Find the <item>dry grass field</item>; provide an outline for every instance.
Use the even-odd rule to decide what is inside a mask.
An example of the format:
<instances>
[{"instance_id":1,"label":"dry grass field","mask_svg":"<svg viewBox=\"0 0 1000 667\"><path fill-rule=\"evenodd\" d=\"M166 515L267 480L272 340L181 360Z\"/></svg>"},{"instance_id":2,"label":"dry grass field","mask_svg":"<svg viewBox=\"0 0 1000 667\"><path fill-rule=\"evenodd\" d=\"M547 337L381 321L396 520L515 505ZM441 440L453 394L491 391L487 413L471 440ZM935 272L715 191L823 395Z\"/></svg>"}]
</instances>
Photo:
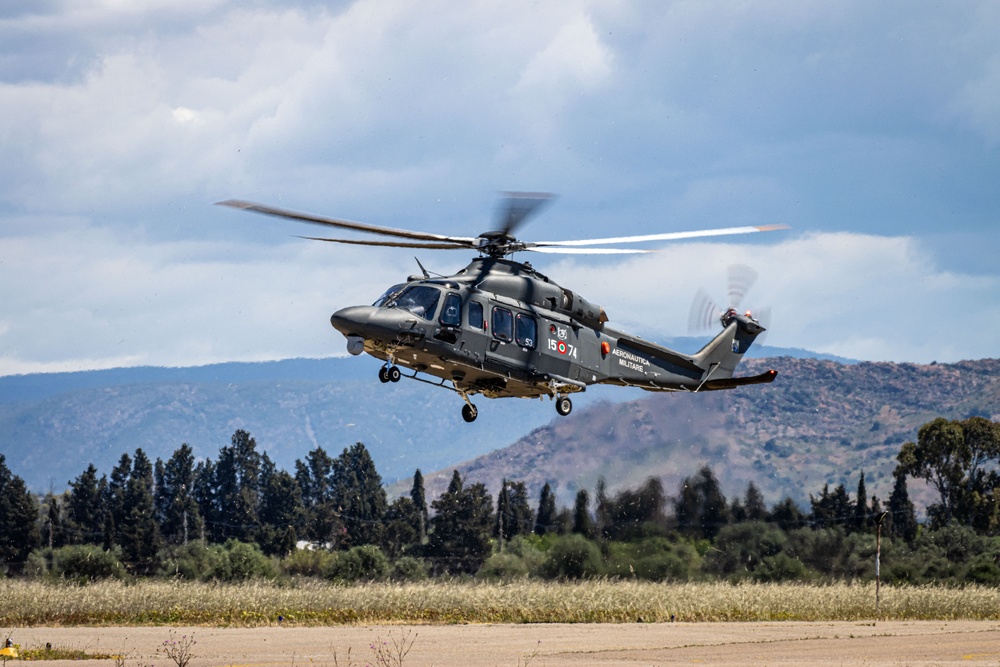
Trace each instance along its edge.
<instances>
[{"instance_id":1,"label":"dry grass field","mask_svg":"<svg viewBox=\"0 0 1000 667\"><path fill-rule=\"evenodd\" d=\"M280 615L285 625L507 623L611 623L706 622L917 620L1000 620L1000 588L882 587L881 604L876 612L874 584L837 583L828 585L699 583L679 584L600 580L575 583L548 583L526 580L505 584L437 582L341 586L309 580L288 586L269 583L217 584L153 581L128 584L111 580L83 586L11 580L0 582L0 628L40 625L205 625L245 627L276 625Z\"/></svg>"},{"instance_id":2,"label":"dry grass field","mask_svg":"<svg viewBox=\"0 0 1000 667\"><path fill-rule=\"evenodd\" d=\"M179 667L164 651L165 642L180 636L195 637L189 667L237 665L418 667L436 665L536 667L570 665L886 665L1000 665L1000 590L987 588L884 587L878 614L874 604L874 587L866 584L794 585L662 584L610 581L555 584L524 581L507 584L458 583L382 584L339 586L309 581L283 586L267 583L224 585L148 581L132 584L110 581L83 586L7 580L0 583L0 632L29 650L49 644L63 654L82 653L118 657L87 661L96 667ZM69 666L72 660L45 660L49 667Z\"/></svg>"}]
</instances>

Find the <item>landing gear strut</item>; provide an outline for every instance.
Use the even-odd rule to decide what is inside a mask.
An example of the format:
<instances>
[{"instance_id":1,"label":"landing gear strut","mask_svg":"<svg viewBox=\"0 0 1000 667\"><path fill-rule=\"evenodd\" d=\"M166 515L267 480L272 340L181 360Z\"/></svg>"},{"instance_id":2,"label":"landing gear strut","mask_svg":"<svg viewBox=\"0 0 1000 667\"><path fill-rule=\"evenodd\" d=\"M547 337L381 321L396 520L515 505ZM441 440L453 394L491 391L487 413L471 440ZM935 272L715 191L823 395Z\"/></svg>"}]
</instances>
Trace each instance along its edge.
<instances>
[{"instance_id":1,"label":"landing gear strut","mask_svg":"<svg viewBox=\"0 0 1000 667\"><path fill-rule=\"evenodd\" d=\"M556 398L555 408L558 414L562 416L566 416L570 414L572 410L572 400L567 396L560 396Z\"/></svg>"},{"instance_id":2,"label":"landing gear strut","mask_svg":"<svg viewBox=\"0 0 1000 667\"><path fill-rule=\"evenodd\" d=\"M465 404L462 409L462 416L465 422L470 423L476 420L478 413L478 409L471 401L467 393L456 388L457 391L465 402Z\"/></svg>"}]
</instances>

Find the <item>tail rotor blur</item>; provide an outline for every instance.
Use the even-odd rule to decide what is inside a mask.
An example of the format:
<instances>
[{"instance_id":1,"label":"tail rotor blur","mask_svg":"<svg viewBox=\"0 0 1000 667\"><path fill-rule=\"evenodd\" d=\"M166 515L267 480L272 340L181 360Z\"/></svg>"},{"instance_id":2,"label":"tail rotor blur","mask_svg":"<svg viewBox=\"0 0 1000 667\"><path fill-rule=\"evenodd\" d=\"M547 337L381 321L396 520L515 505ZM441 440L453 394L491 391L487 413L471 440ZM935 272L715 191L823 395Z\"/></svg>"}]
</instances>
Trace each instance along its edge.
<instances>
[{"instance_id":1,"label":"tail rotor blur","mask_svg":"<svg viewBox=\"0 0 1000 667\"><path fill-rule=\"evenodd\" d=\"M688 330L689 334L703 334L716 328L725 318L728 313L738 312L745 298L759 277L758 272L750 266L739 264L728 267L728 307L724 308L717 303L706 290L699 288L692 302L689 313ZM771 315L771 307L763 307L755 315L748 309L745 314L759 322L767 330Z\"/></svg>"}]
</instances>

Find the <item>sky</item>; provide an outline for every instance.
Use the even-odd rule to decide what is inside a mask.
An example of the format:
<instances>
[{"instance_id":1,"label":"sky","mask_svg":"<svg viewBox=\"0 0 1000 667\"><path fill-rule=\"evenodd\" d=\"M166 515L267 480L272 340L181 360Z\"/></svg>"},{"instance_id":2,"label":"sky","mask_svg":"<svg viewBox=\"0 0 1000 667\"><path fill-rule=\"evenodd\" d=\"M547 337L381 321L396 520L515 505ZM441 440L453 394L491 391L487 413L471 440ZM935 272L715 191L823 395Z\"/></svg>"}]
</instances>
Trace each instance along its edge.
<instances>
[{"instance_id":1,"label":"sky","mask_svg":"<svg viewBox=\"0 0 1000 667\"><path fill-rule=\"evenodd\" d=\"M803 2L440 1L5 0L0 9L0 375L145 365L176 366L345 354L344 339L329 326L329 314L342 306L371 303L386 287L419 270L412 250L353 247L305 241L318 228L212 205L230 197L387 226L472 237L491 228L500 191L555 192L556 200L517 232L523 240L576 239L783 222L789 231L654 246L663 252L622 258L518 254L551 278L605 308L615 326L654 338L687 335L688 309L699 287L725 302L727 266L749 264L761 276L743 303L772 311L767 343L868 360L930 363L997 356L1000 300L1000 2ZM417 251L428 270L451 274L472 259L465 251Z\"/></svg>"}]
</instances>

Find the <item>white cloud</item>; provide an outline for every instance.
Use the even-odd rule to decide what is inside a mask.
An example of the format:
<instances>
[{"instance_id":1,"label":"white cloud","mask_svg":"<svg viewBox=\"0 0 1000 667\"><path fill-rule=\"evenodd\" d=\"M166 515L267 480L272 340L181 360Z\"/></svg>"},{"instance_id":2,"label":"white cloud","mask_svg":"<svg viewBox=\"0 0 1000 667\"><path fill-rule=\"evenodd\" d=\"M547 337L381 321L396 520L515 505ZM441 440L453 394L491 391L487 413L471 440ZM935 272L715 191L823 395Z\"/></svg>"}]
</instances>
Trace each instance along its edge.
<instances>
[{"instance_id":1,"label":"white cloud","mask_svg":"<svg viewBox=\"0 0 1000 667\"><path fill-rule=\"evenodd\" d=\"M912 238L843 233L816 233L770 245L713 243L683 244L619 264L595 266L578 261L565 262L549 271L551 277L605 307L615 327L627 330L638 328L654 338L657 331L665 337L686 334L688 313L696 290L704 288L725 306L727 266L746 263L758 270L759 278L744 300L744 306L758 311L765 306L773 309L768 345L803 348L858 359L930 362L996 355L992 333L1000 324L1000 299L1000 275L968 276L936 268L931 253Z\"/></svg>"},{"instance_id":2,"label":"white cloud","mask_svg":"<svg viewBox=\"0 0 1000 667\"><path fill-rule=\"evenodd\" d=\"M8 314L0 328L0 374L146 364L161 365L189 365L234 359L255 360L305 356L315 357L343 353L343 340L329 325L329 314L344 304L372 302L385 287L397 279L398 268L388 268L377 252L361 254L350 247L331 254L329 246L298 241L266 249L243 243L151 243L136 237L125 239L100 229L63 230L46 236L6 237L0 269L0 282L6 286Z\"/></svg>"},{"instance_id":3,"label":"white cloud","mask_svg":"<svg viewBox=\"0 0 1000 667\"><path fill-rule=\"evenodd\" d=\"M941 360L989 354L997 291L989 253L997 247L997 95L999 11L988 1L947 8L896 3L766 2L726 9L694 0L643 6L612 2L416 3L386 0L325 4L89 0L0 21L0 273L18 291L5 304L0 349L9 370L53 363L177 363L327 352L331 334L323 324L332 306L371 299L342 291L372 257L392 256L290 242L281 233L310 233L288 225L236 221L239 214L209 208L214 200L238 197L389 225L468 235L486 228L495 190L548 189L563 196L527 238L606 236L698 227L787 221L805 236L771 245L723 244L685 245L633 263L546 264L554 278L605 306L617 323L683 334L690 295L706 282L721 296L728 262L756 265L763 277L755 292L776 308L772 342L870 358ZM922 238L945 227L955 239L948 267ZM955 270L972 253L988 273L979 279ZM370 288L377 294L399 271L376 267Z\"/></svg>"}]
</instances>

